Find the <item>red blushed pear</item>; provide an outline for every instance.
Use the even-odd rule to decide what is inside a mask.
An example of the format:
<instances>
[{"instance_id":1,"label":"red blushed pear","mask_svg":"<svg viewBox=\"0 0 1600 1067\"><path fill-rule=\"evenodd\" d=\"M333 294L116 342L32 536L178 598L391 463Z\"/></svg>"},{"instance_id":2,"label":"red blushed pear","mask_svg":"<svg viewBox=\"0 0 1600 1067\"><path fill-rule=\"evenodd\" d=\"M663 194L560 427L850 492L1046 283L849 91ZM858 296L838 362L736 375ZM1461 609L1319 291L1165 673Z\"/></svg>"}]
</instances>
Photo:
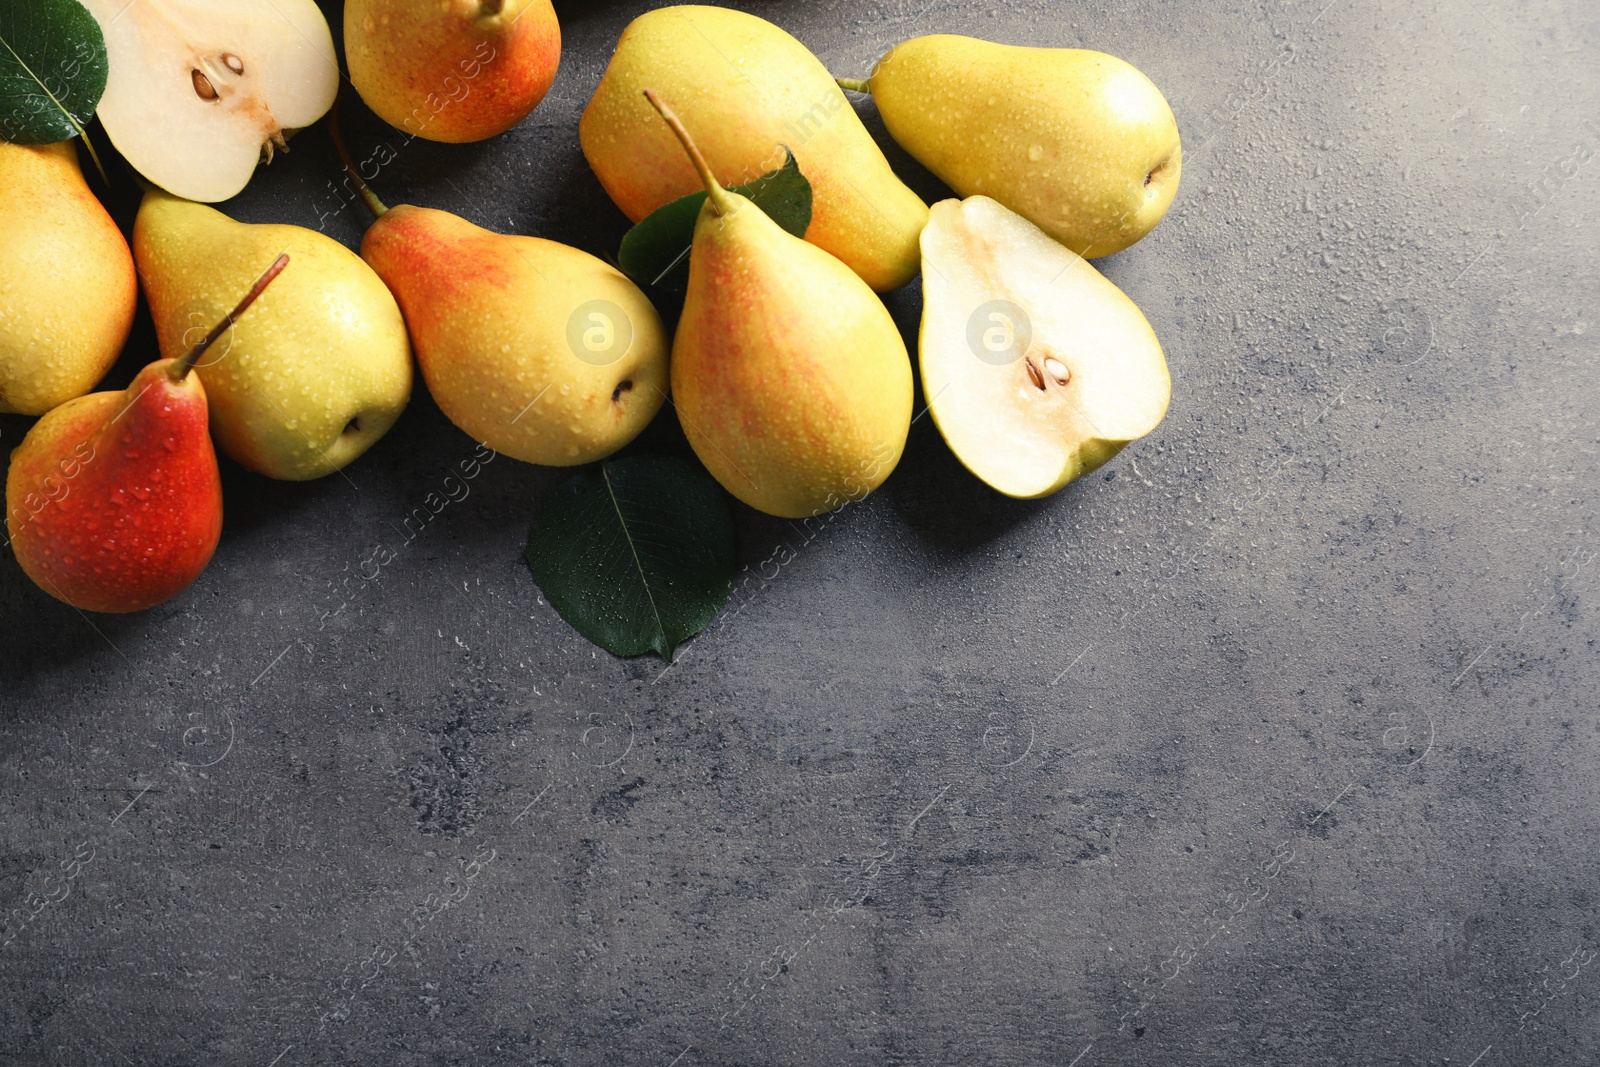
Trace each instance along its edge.
<instances>
[{"instance_id":1,"label":"red blushed pear","mask_svg":"<svg viewBox=\"0 0 1600 1067\"><path fill-rule=\"evenodd\" d=\"M637 436L660 410L669 389L669 340L650 299L619 270L582 250L545 239L491 232L448 212L403 204L389 209L361 179L337 128L337 108L329 128L351 180L376 219L362 240L361 255L393 293L403 315L419 367L433 398L446 416L473 439L517 460L544 465L571 466L606 458Z\"/></svg>"},{"instance_id":2,"label":"red blushed pear","mask_svg":"<svg viewBox=\"0 0 1600 1067\"><path fill-rule=\"evenodd\" d=\"M288 255L280 256L240 303L200 344L178 359L159 359L142 369L125 391L92 393L56 407L35 424L11 457L6 487L7 526L11 546L25 573L45 592L83 611L126 614L156 606L186 589L208 565L219 539L222 521L222 493L215 451L208 433L208 403L199 377L189 372L197 360L286 266Z\"/></svg>"},{"instance_id":3,"label":"red blushed pear","mask_svg":"<svg viewBox=\"0 0 1600 1067\"><path fill-rule=\"evenodd\" d=\"M661 408L669 387L667 334L649 299L622 272L582 250L544 239L491 232L445 211L399 204L381 214L362 240L361 255L393 291L405 318L418 364L432 397L450 420L474 439L518 460L567 467L606 458L638 435Z\"/></svg>"},{"instance_id":4,"label":"red blushed pear","mask_svg":"<svg viewBox=\"0 0 1600 1067\"><path fill-rule=\"evenodd\" d=\"M424 139L445 142L472 142L494 136L516 124L541 101L555 78L561 51L560 27L550 0L347 0L344 15L344 40L352 83L369 107L392 125Z\"/></svg>"}]
</instances>

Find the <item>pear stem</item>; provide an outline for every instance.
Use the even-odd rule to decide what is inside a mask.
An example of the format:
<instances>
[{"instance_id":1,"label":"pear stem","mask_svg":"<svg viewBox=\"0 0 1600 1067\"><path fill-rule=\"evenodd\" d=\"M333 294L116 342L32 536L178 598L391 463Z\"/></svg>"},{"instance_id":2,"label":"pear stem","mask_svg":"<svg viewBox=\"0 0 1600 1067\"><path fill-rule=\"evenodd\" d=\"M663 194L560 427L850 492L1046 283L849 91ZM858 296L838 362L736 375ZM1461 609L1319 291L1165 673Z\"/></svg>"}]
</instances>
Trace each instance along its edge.
<instances>
[{"instance_id":1,"label":"pear stem","mask_svg":"<svg viewBox=\"0 0 1600 1067\"><path fill-rule=\"evenodd\" d=\"M871 94L870 79L840 78L835 80L843 90L866 94Z\"/></svg>"},{"instance_id":2,"label":"pear stem","mask_svg":"<svg viewBox=\"0 0 1600 1067\"><path fill-rule=\"evenodd\" d=\"M732 195L719 184L709 164L676 114L650 89L644 89L644 95L671 129L683 146L697 172L706 186L708 197L717 216L724 216L735 210L738 206Z\"/></svg>"},{"instance_id":3,"label":"pear stem","mask_svg":"<svg viewBox=\"0 0 1600 1067\"><path fill-rule=\"evenodd\" d=\"M342 80L335 102L328 115L328 131L348 177L354 185L357 192L376 220L389 210L360 174L349 152L342 133L340 110L346 91L345 84Z\"/></svg>"},{"instance_id":4,"label":"pear stem","mask_svg":"<svg viewBox=\"0 0 1600 1067\"><path fill-rule=\"evenodd\" d=\"M267 271L260 276L237 306L196 345L188 352L170 365L168 372L173 381L181 381L209 347L219 339L282 271L287 265L290 258L287 252L279 255Z\"/></svg>"}]
</instances>

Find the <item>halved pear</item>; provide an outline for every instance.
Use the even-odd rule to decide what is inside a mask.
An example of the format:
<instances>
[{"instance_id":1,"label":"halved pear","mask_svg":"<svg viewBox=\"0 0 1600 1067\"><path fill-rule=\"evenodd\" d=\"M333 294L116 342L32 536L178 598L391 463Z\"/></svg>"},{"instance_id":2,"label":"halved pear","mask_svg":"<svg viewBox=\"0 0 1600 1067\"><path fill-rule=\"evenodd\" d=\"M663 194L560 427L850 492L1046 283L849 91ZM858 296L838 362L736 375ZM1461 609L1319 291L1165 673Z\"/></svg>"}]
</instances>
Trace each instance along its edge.
<instances>
[{"instance_id":1,"label":"halved pear","mask_svg":"<svg viewBox=\"0 0 1600 1067\"><path fill-rule=\"evenodd\" d=\"M275 147L286 148L286 132L310 125L328 111L335 98L340 77L329 27L314 0L83 0L104 31L110 75L97 112L111 140L132 166L154 183L183 198L209 203L228 199L244 188L264 153L269 163Z\"/></svg>"},{"instance_id":2,"label":"halved pear","mask_svg":"<svg viewBox=\"0 0 1600 1067\"><path fill-rule=\"evenodd\" d=\"M1092 266L1026 219L986 196L937 203L921 236L924 296L919 352L923 386L933 418L953 452L973 473L998 491L1019 498L1042 498L1109 460L1128 443L1149 433L1162 421L1170 399L1170 378L1159 340L1137 305Z\"/></svg>"}]
</instances>

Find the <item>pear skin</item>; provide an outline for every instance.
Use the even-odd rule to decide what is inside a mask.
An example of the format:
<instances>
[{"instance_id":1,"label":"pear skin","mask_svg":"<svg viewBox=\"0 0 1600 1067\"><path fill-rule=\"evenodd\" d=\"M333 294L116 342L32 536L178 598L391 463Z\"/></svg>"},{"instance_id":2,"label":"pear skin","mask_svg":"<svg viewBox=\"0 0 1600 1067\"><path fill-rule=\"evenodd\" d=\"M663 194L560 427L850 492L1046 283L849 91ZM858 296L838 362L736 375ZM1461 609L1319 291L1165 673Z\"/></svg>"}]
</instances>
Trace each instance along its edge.
<instances>
[{"instance_id":1,"label":"pear skin","mask_svg":"<svg viewBox=\"0 0 1600 1067\"><path fill-rule=\"evenodd\" d=\"M456 426L497 451L528 462L558 466L582 464L610 455L640 433L663 405L668 387L668 339L657 312L641 291L619 271L588 253L553 241L486 230L448 212L400 204L385 211L367 231L361 253L397 296L415 345L418 362L432 397Z\"/></svg>"},{"instance_id":2,"label":"pear skin","mask_svg":"<svg viewBox=\"0 0 1600 1067\"><path fill-rule=\"evenodd\" d=\"M749 199L721 187L680 120L652 93L650 101L686 149L709 194L695 227L684 309L673 344L672 381L676 412L696 455L725 489L755 509L780 517L800 518L828 512L867 495L891 474L903 452L911 420L912 378L908 353L895 323L881 301L857 275L831 254L786 232Z\"/></svg>"},{"instance_id":3,"label":"pear skin","mask_svg":"<svg viewBox=\"0 0 1600 1067\"><path fill-rule=\"evenodd\" d=\"M699 459L731 494L758 510L780 517L800 518L831 511L876 489L898 464L909 430L913 393L909 357L891 316L867 286L832 255L787 233L747 199L731 194L737 208L723 217L708 202L697 221L687 297L673 347L673 393L681 424Z\"/></svg>"},{"instance_id":4,"label":"pear skin","mask_svg":"<svg viewBox=\"0 0 1600 1067\"><path fill-rule=\"evenodd\" d=\"M196 367L210 399L212 431L223 450L243 466L276 479L303 480L324 476L351 463L387 432L407 405L412 383L411 349L398 305L380 278L357 255L321 233L291 224L241 224L213 209L154 190L145 197L135 225L134 248L163 356L171 358L187 351L254 278L261 262L288 251L295 263L258 302L250 316L236 324Z\"/></svg>"},{"instance_id":5,"label":"pear skin","mask_svg":"<svg viewBox=\"0 0 1600 1067\"><path fill-rule=\"evenodd\" d=\"M205 389L193 373L174 381L169 372L173 360L160 360L144 368L125 391L94 393L71 400L51 411L33 426L11 457L6 486L7 526L12 549L24 571L45 592L84 611L126 613L153 607L187 588L206 567L219 541L222 521L222 492L216 457L209 434Z\"/></svg>"},{"instance_id":6,"label":"pear skin","mask_svg":"<svg viewBox=\"0 0 1600 1067\"><path fill-rule=\"evenodd\" d=\"M551 0L349 0L344 11L344 40L351 81L367 105L383 119L412 135L435 141L461 143L481 140L504 132L525 117L543 99L558 71L562 38Z\"/></svg>"},{"instance_id":7,"label":"pear skin","mask_svg":"<svg viewBox=\"0 0 1600 1067\"><path fill-rule=\"evenodd\" d=\"M813 215L805 238L843 261L875 290L888 291L906 284L919 270L917 239L927 217L927 206L893 174L885 157L821 62L802 44L780 28L753 15L715 7L681 6L653 10L630 23L579 124L583 152L611 199L635 222L668 202L703 188L699 177L641 93L648 87L676 105L695 133L708 162L728 186L742 184L782 165L786 145L813 188Z\"/></svg>"},{"instance_id":8,"label":"pear skin","mask_svg":"<svg viewBox=\"0 0 1600 1067\"><path fill-rule=\"evenodd\" d=\"M40 146L0 144L0 233L5 234L0 259L0 412L38 415L91 390L109 370L126 340L135 311L137 284L132 255L120 231L85 183L72 142Z\"/></svg>"},{"instance_id":9,"label":"pear skin","mask_svg":"<svg viewBox=\"0 0 1600 1067\"><path fill-rule=\"evenodd\" d=\"M1163 95L1145 75L1125 61L1098 51L1003 45L956 35L931 35L908 40L887 53L866 84L845 83L871 92L888 131L903 148L963 197L985 194L1026 218L1081 256L1094 258L1118 252L1144 237L1168 211L1180 181L1182 153L1177 123Z\"/></svg>"}]
</instances>

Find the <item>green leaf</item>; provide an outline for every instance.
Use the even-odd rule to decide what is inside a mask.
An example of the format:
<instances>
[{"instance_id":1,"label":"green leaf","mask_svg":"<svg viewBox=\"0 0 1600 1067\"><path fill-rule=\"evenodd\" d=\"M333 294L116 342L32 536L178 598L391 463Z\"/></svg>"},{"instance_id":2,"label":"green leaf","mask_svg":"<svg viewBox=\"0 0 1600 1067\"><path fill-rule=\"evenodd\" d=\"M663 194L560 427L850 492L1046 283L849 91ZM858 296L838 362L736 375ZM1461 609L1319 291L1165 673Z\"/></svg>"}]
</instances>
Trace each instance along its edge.
<instances>
[{"instance_id":1,"label":"green leaf","mask_svg":"<svg viewBox=\"0 0 1600 1067\"><path fill-rule=\"evenodd\" d=\"M96 109L106 86L108 66L104 37L97 21L78 0L5 0L0 3L0 140L21 144L55 143L79 136Z\"/></svg>"},{"instance_id":2,"label":"green leaf","mask_svg":"<svg viewBox=\"0 0 1600 1067\"><path fill-rule=\"evenodd\" d=\"M654 651L669 661L676 646L708 625L729 598L736 563L732 519L722 490L700 466L675 457L639 456L606 462L565 482L544 505L531 528L526 558L534 577L552 607L585 637L621 657Z\"/></svg>"},{"instance_id":3,"label":"green leaf","mask_svg":"<svg viewBox=\"0 0 1600 1067\"><path fill-rule=\"evenodd\" d=\"M623 269L635 282L680 294L687 290L689 253L695 224L707 195L703 190L663 205L629 230L622 241L618 260ZM787 232L803 239L812 214L812 190L792 154L787 154L786 162L778 169L731 190L751 199Z\"/></svg>"}]
</instances>

